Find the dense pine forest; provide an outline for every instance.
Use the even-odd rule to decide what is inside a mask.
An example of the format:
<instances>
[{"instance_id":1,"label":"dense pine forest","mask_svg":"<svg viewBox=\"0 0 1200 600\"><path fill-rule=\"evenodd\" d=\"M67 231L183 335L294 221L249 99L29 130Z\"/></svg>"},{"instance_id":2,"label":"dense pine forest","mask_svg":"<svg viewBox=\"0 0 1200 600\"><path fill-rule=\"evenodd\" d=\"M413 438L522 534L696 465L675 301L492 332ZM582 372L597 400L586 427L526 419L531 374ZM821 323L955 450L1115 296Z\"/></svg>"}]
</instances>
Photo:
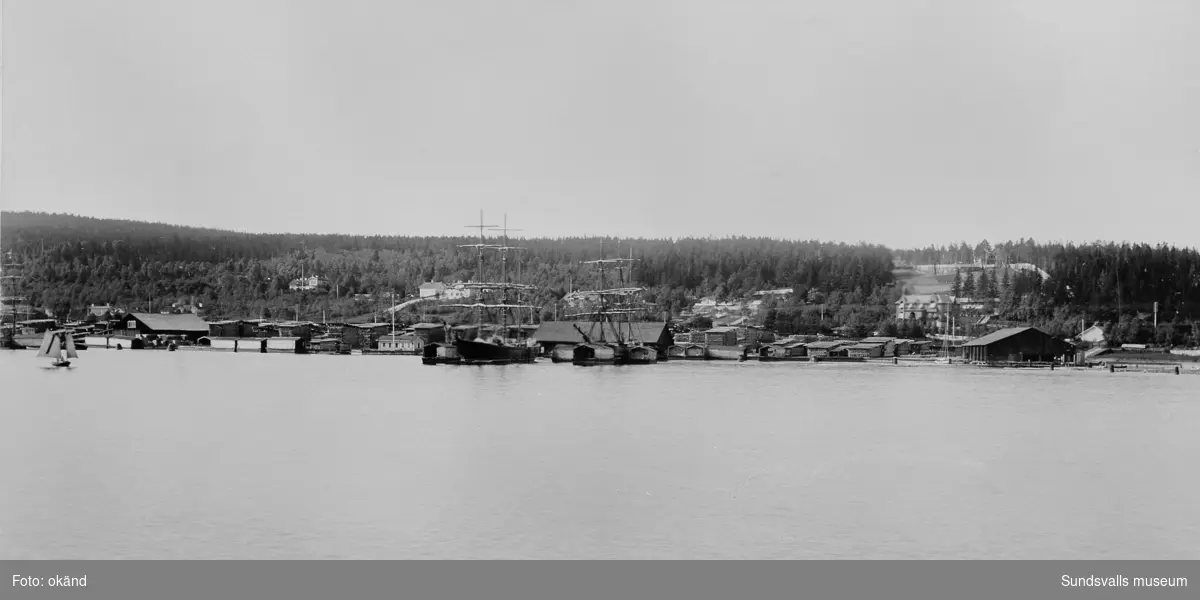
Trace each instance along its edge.
<instances>
[{"instance_id":1,"label":"dense pine forest","mask_svg":"<svg viewBox=\"0 0 1200 600\"><path fill-rule=\"evenodd\" d=\"M525 249L510 268L540 292L525 301L540 307L539 319L549 320L562 313L561 301L569 290L596 286L595 274L584 262L604 255L638 258L624 281L646 287L655 311L676 316L705 295L721 300L742 298L755 291L779 287L796 288L790 300L769 301L762 315L764 324L782 333L830 331L839 326L864 335L876 330L913 335L922 332L891 321L893 302L910 288L895 278L897 264L984 264L960 274L963 295L997 298L1001 319L1038 325L1064 336L1079 332L1082 323L1107 322L1115 341L1194 343L1200 330L1189 326L1200 316L1200 254L1191 248L1103 243L1077 245L1023 241L896 250L874 245L736 237L721 239L644 239L588 238L522 239L515 243ZM413 296L422 282L468 280L477 276L474 252L456 246L476 242L475 238L285 234L256 234L59 214L7 212L0 214L0 248L6 262L22 265L21 291L36 307L46 307L61 317L83 317L87 305L108 303L131 310L161 309L194 298L210 317L269 316L337 319L377 312L391 299ZM289 282L302 276L320 275L329 284L313 291L290 291ZM1007 267L1016 263L1034 264L1050 276ZM1150 314L1157 301L1160 328L1154 331ZM486 278L499 277L492 260Z\"/></svg>"},{"instance_id":2,"label":"dense pine forest","mask_svg":"<svg viewBox=\"0 0 1200 600\"><path fill-rule=\"evenodd\" d=\"M477 255L457 245L475 243L475 238L282 234L250 234L149 223L88 218L70 215L16 212L0 215L0 249L25 268L24 290L34 304L77 316L89 304L109 303L133 309L159 308L194 296L212 316L294 315L297 307L306 319L324 313L333 318L370 312L386 304L392 293L398 298L414 295L422 282L468 280L476 276ZM554 318L555 306L570 290L596 286L595 273L581 261L616 255L638 259L625 281L649 288L646 297L660 312L679 313L700 297L736 298L764 288L792 286L821 293L852 292L879 305L887 304L892 283L892 254L886 247L746 238L673 240L567 238L518 240L524 249L510 267L522 282L538 286L540 293L525 300L540 306L543 319ZM299 292L288 291L290 281L315 274L329 281L327 289ZM497 261L490 261L486 278L498 279Z\"/></svg>"}]
</instances>

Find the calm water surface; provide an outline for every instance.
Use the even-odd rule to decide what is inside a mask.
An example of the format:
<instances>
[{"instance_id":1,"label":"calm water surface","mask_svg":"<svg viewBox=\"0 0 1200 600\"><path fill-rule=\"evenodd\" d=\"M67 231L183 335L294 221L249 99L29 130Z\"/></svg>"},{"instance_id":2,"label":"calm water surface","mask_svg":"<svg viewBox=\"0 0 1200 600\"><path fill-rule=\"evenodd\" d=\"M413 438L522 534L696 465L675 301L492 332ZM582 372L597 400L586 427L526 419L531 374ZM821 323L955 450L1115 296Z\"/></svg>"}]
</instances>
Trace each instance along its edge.
<instances>
[{"instance_id":1,"label":"calm water surface","mask_svg":"<svg viewBox=\"0 0 1200 600\"><path fill-rule=\"evenodd\" d=\"M0 351L0 558L1200 558L1200 377L1189 376L780 363L679 363L623 368L542 364L502 367L425 367L415 358L89 350L70 371L44 369L30 352Z\"/></svg>"}]
</instances>

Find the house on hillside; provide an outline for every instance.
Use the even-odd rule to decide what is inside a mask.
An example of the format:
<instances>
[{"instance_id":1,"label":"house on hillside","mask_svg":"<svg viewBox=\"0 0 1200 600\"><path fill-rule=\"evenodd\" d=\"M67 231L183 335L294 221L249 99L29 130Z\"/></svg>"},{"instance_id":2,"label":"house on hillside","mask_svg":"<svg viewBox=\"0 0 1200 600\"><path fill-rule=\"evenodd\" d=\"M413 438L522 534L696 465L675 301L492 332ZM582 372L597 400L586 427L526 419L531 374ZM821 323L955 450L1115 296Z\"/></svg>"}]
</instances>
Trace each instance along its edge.
<instances>
[{"instance_id":1,"label":"house on hillside","mask_svg":"<svg viewBox=\"0 0 1200 600\"><path fill-rule=\"evenodd\" d=\"M87 309L87 314L99 318L105 318L117 313L117 309L110 304L107 303L103 305L89 305Z\"/></svg>"},{"instance_id":2,"label":"house on hillside","mask_svg":"<svg viewBox=\"0 0 1200 600\"><path fill-rule=\"evenodd\" d=\"M447 285L440 282L427 282L422 284L419 288L419 298L433 298L445 300L460 300L472 297L472 290L466 286L465 282L458 281L453 284Z\"/></svg>"},{"instance_id":3,"label":"house on hillside","mask_svg":"<svg viewBox=\"0 0 1200 600\"><path fill-rule=\"evenodd\" d=\"M789 295L794 292L794 288L782 288L778 289L757 291L752 294L757 297L776 296L780 297Z\"/></svg>"},{"instance_id":4,"label":"house on hillside","mask_svg":"<svg viewBox=\"0 0 1200 600\"><path fill-rule=\"evenodd\" d=\"M1099 324L1095 324L1082 332L1077 338L1079 341L1094 344L1102 344L1106 342L1107 338L1104 330Z\"/></svg>"},{"instance_id":5,"label":"house on hillside","mask_svg":"<svg viewBox=\"0 0 1200 600\"><path fill-rule=\"evenodd\" d=\"M438 298L443 297L447 290L447 286L440 282L427 282L419 285L419 298Z\"/></svg>"},{"instance_id":6,"label":"house on hillside","mask_svg":"<svg viewBox=\"0 0 1200 600\"><path fill-rule=\"evenodd\" d=\"M289 283L289 289L293 291L301 291L316 290L323 284L327 284L329 282L315 275L310 277L295 279Z\"/></svg>"},{"instance_id":7,"label":"house on hillside","mask_svg":"<svg viewBox=\"0 0 1200 600\"><path fill-rule=\"evenodd\" d=\"M940 294L933 294L929 295L906 295L897 300L895 317L898 322L903 322L919 324L926 329L944 327L944 321L954 307L954 299L948 295Z\"/></svg>"}]
</instances>

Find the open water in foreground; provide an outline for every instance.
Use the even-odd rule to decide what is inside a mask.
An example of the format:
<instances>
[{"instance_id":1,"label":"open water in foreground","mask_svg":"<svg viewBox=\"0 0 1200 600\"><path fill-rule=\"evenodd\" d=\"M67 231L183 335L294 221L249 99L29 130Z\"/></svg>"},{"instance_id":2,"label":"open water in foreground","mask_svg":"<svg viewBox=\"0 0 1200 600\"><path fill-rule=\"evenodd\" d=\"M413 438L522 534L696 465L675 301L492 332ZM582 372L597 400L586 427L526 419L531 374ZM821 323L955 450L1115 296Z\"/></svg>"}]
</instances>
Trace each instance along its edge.
<instances>
[{"instance_id":1,"label":"open water in foreground","mask_svg":"<svg viewBox=\"0 0 1200 600\"><path fill-rule=\"evenodd\" d=\"M44 369L32 352L0 352L0 558L1042 558L1200 558L1200 376L789 363L668 363L654 366L583 368L548 363L505 367L426 367L413 357L252 355L224 353L88 350L69 371Z\"/></svg>"}]
</instances>

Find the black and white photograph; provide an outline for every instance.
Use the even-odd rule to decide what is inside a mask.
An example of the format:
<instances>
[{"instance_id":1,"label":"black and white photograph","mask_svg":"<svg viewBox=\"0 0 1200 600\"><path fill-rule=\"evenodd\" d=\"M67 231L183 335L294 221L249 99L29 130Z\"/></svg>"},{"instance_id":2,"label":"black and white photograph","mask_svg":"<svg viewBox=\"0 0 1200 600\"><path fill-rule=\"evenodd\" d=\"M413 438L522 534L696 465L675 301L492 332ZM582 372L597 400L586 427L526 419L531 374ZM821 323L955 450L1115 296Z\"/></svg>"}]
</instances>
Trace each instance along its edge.
<instances>
[{"instance_id":1,"label":"black and white photograph","mask_svg":"<svg viewBox=\"0 0 1200 600\"><path fill-rule=\"evenodd\" d=\"M938 561L1197 561L1200 553L1200 3L1190 0L605 0L4 0L0 75L0 561L15 561L12 591L37 597L48 585L95 589L99 570L29 575L43 561L464 561L659 561ZM1054 570L1041 597L1101 586L1156 599L1187 592L1186 572Z\"/></svg>"}]
</instances>

